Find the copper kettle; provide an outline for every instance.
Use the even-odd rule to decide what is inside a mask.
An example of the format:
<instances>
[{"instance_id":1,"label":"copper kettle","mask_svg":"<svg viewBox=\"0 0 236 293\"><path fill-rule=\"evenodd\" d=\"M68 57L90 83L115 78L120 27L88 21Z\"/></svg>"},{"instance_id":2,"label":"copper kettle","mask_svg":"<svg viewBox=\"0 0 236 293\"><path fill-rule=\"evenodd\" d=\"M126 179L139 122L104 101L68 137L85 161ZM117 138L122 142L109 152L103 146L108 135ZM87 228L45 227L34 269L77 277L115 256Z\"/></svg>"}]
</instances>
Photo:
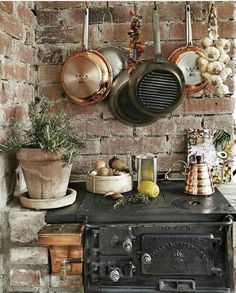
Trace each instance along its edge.
<instances>
[{"instance_id":1,"label":"copper kettle","mask_svg":"<svg viewBox=\"0 0 236 293\"><path fill-rule=\"evenodd\" d=\"M177 163L179 162L184 163L185 167L185 173L186 177L185 182L185 193L192 195L210 195L214 193L216 185L213 184L212 176L211 173L210 169L207 164L203 161L203 157L201 155L197 155L196 154L195 161L189 163L189 165L188 166L186 162L180 160L175 162L174 164L168 171L165 175L165 179L169 179L168 175L176 164Z\"/></svg>"}]
</instances>

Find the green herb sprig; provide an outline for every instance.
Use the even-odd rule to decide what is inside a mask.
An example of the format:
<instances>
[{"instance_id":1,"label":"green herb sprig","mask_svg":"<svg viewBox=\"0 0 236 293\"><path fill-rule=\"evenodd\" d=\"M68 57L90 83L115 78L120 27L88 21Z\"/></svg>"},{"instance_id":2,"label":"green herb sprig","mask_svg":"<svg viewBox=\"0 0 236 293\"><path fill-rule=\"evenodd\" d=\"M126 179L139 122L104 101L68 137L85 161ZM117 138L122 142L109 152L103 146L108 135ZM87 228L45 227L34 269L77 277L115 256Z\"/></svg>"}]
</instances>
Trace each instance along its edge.
<instances>
[{"instance_id":1,"label":"green herb sprig","mask_svg":"<svg viewBox=\"0 0 236 293\"><path fill-rule=\"evenodd\" d=\"M118 209L123 207L129 204L147 204L149 200L149 198L145 195L140 193L136 193L138 194L124 196L124 197L118 200L114 205L114 209Z\"/></svg>"}]
</instances>

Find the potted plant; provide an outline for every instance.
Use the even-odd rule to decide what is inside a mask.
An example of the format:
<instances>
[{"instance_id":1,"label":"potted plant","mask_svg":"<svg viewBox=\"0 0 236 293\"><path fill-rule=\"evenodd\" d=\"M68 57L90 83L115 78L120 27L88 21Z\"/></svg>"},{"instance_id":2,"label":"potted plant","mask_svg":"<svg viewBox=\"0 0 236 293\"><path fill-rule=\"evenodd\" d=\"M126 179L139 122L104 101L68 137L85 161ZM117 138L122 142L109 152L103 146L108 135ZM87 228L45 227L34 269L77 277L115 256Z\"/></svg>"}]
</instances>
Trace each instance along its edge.
<instances>
[{"instance_id":1,"label":"potted plant","mask_svg":"<svg viewBox=\"0 0 236 293\"><path fill-rule=\"evenodd\" d=\"M29 115L29 127L23 127L15 124L14 129L14 134L6 143L0 144L0 152L16 152L16 156L23 171L29 197L33 199L40 199L59 198L66 195L67 188L73 162L79 153L84 144L81 138L72 127L70 121L62 110L57 112L52 111L52 105L48 102L44 100L41 102L31 102L29 105L28 117Z\"/></svg>"}]
</instances>

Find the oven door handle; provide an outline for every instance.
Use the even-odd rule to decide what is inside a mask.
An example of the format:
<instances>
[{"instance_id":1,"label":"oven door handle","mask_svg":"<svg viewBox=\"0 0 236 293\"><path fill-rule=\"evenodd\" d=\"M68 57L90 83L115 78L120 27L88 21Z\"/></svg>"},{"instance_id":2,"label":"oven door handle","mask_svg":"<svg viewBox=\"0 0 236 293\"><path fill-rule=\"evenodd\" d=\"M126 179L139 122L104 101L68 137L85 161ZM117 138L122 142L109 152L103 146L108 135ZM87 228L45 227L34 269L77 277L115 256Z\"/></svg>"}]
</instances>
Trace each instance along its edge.
<instances>
[{"instance_id":1,"label":"oven door handle","mask_svg":"<svg viewBox=\"0 0 236 293\"><path fill-rule=\"evenodd\" d=\"M224 226L231 226L233 223L233 219L234 219L232 215L226 215L223 220L224 221L218 222L201 222L203 221L195 222L166 222L161 224L167 224L169 226L174 226L183 225L183 224L187 226L200 226L198 225L205 226L220 226L222 230L223 225Z\"/></svg>"}]
</instances>

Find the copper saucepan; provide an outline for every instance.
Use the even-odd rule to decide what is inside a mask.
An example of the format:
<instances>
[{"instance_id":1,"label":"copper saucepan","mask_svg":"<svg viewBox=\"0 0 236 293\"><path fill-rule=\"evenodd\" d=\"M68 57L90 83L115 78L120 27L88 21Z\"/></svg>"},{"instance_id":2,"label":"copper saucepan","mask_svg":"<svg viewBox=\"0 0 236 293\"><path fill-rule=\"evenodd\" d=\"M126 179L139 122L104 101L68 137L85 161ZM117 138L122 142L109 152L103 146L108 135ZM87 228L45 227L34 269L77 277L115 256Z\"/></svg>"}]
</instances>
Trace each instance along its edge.
<instances>
[{"instance_id":1,"label":"copper saucepan","mask_svg":"<svg viewBox=\"0 0 236 293\"><path fill-rule=\"evenodd\" d=\"M204 50L196 46L193 46L192 37L191 17L190 10L190 6L188 3L185 7L186 27L186 46L177 49L169 56L168 60L176 64L180 68L183 73L185 80L185 85L187 94L192 94L197 92L201 90L208 84L207 80L202 79L196 62L199 56L204 56Z\"/></svg>"},{"instance_id":2,"label":"copper saucepan","mask_svg":"<svg viewBox=\"0 0 236 293\"><path fill-rule=\"evenodd\" d=\"M82 50L68 57L63 66L61 76L61 82L64 90L70 99L71 99L76 103L80 105L87 105L96 103L102 101L106 97L109 92L112 81L112 73L110 65L107 62L102 54L94 50L88 50L88 27L89 11L86 7L84 16L83 33L83 45Z\"/></svg>"}]
</instances>

